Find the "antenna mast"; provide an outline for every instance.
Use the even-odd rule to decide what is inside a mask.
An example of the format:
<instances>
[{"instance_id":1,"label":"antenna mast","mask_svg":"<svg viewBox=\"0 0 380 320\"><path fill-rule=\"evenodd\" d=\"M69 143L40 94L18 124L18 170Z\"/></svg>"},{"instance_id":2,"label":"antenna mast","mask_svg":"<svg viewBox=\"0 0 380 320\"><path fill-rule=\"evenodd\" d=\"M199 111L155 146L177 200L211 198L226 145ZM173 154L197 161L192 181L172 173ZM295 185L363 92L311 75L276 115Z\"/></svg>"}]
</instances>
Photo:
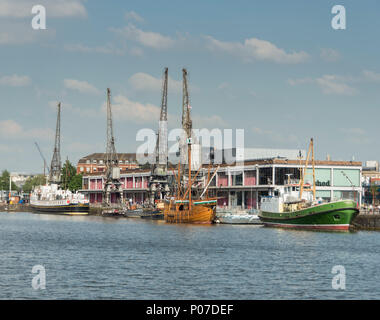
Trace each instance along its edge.
<instances>
[{"instance_id":1,"label":"antenna mast","mask_svg":"<svg viewBox=\"0 0 380 320\"><path fill-rule=\"evenodd\" d=\"M60 183L61 173L61 167L60 146L60 122L61 108L61 104L59 101L58 106L57 118L56 127L55 142L52 160L51 163L49 175L49 183L59 184Z\"/></svg>"}]
</instances>

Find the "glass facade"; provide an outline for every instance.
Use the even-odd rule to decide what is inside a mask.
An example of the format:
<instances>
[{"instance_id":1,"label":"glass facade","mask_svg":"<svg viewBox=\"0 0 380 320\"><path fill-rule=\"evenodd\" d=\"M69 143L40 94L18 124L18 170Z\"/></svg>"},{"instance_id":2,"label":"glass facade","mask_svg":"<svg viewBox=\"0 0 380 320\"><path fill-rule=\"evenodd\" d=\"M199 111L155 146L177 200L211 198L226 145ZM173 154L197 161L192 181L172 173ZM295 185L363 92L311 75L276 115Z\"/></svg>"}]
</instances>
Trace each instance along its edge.
<instances>
[{"instance_id":1,"label":"glass facade","mask_svg":"<svg viewBox=\"0 0 380 320\"><path fill-rule=\"evenodd\" d=\"M333 170L334 174L333 178L334 184L334 186L341 187L349 187L353 185L353 186L358 187L360 186L360 170L358 169L335 169Z\"/></svg>"},{"instance_id":2,"label":"glass facade","mask_svg":"<svg viewBox=\"0 0 380 320\"><path fill-rule=\"evenodd\" d=\"M316 186L331 186L331 169L323 168L315 168L315 176ZM306 172L304 180L305 183L309 183L311 186L313 183L313 172L311 168L309 168Z\"/></svg>"}]
</instances>

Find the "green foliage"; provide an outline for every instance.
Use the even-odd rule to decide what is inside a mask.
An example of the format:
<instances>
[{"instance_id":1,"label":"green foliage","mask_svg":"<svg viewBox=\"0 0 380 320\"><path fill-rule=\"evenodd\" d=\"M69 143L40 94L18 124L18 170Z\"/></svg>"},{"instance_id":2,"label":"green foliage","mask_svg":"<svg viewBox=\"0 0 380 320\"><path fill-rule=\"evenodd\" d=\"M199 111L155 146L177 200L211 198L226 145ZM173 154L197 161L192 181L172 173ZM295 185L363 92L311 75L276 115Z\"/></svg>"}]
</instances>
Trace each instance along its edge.
<instances>
[{"instance_id":1,"label":"green foliage","mask_svg":"<svg viewBox=\"0 0 380 320\"><path fill-rule=\"evenodd\" d=\"M69 160L66 160L61 170L61 182L62 180L61 187L64 189L68 189L71 180L76 174L76 169L71 163Z\"/></svg>"},{"instance_id":2,"label":"green foliage","mask_svg":"<svg viewBox=\"0 0 380 320\"><path fill-rule=\"evenodd\" d=\"M75 166L73 166L69 160L66 160L66 161L63 166L61 172L61 176L62 182L61 187L64 189L68 189L72 191L76 191L82 188L82 175L80 174L76 174L76 170Z\"/></svg>"},{"instance_id":3,"label":"green foliage","mask_svg":"<svg viewBox=\"0 0 380 320\"><path fill-rule=\"evenodd\" d=\"M32 177L29 177L26 181L22 188L24 192L29 193L32 191L33 187L41 185L44 185L46 182L46 178L43 174Z\"/></svg>"},{"instance_id":4,"label":"green foliage","mask_svg":"<svg viewBox=\"0 0 380 320\"><path fill-rule=\"evenodd\" d=\"M2 174L0 177L0 190L9 190L9 179L10 175L9 171L3 169ZM12 190L16 190L18 191L19 189L13 181L12 180L11 186Z\"/></svg>"},{"instance_id":5,"label":"green foliage","mask_svg":"<svg viewBox=\"0 0 380 320\"><path fill-rule=\"evenodd\" d=\"M72 191L76 191L80 189L82 189L82 174L76 174L76 175L72 177L69 183L68 188Z\"/></svg>"}]
</instances>

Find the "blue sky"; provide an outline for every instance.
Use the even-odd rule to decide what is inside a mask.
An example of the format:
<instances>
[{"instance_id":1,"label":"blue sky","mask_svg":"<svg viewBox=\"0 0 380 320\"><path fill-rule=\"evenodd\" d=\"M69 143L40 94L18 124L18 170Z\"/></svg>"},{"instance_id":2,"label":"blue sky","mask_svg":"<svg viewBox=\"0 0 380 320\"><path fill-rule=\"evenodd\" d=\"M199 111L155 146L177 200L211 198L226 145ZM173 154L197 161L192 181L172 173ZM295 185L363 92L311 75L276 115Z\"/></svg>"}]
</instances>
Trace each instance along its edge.
<instances>
[{"instance_id":1,"label":"blue sky","mask_svg":"<svg viewBox=\"0 0 380 320\"><path fill-rule=\"evenodd\" d=\"M380 117L380 47L378 37L380 29L380 4L375 1L225 1L130 1L71 0L62 1L0 0L0 154L0 169L27 172L42 172L42 162L33 141L38 142L49 162L52 156L57 101L62 101L62 159L68 158L75 163L81 157L93 152L103 152L105 148L106 119L104 109L107 87L111 88L117 152L136 152L136 132L142 128L157 128L163 67L169 67L169 90L168 105L171 127L178 126L181 107L181 69L185 66L189 70L190 93L194 128L244 128L246 147L289 148L306 149L309 138L314 137L317 158L324 159L328 153L334 160L380 160L380 150L378 122ZM31 8L37 3L45 6L47 13L47 30L33 30ZM347 30L334 30L331 26L331 8L336 4L345 5Z\"/></svg>"}]
</instances>

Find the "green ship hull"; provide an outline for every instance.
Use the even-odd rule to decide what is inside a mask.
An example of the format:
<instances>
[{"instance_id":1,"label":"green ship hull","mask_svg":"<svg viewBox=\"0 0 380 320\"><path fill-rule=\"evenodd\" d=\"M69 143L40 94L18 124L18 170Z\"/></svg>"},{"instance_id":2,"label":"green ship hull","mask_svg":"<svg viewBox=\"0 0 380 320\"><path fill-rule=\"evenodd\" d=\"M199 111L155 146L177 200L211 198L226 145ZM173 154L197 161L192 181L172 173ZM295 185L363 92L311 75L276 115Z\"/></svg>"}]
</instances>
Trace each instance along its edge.
<instances>
[{"instance_id":1,"label":"green ship hull","mask_svg":"<svg viewBox=\"0 0 380 320\"><path fill-rule=\"evenodd\" d=\"M348 231L352 221L359 212L357 205L357 203L351 200L343 200L341 201L326 203L313 206L298 211L284 212L268 212L262 211L259 216L265 226L274 227L321 230L342 231Z\"/></svg>"}]
</instances>

